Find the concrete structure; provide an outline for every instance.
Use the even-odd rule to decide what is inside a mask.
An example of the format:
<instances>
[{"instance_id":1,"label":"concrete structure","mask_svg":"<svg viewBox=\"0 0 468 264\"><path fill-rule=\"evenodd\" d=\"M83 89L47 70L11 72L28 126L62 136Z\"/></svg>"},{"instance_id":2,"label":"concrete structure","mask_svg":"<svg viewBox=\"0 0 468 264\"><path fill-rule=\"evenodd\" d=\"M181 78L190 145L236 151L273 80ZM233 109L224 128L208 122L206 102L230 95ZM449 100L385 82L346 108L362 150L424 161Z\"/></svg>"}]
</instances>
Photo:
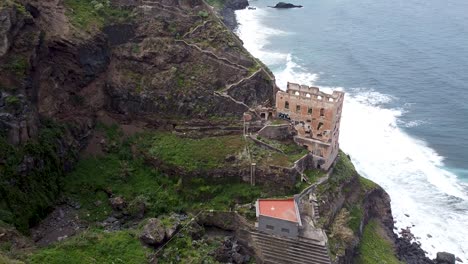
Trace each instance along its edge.
<instances>
[{"instance_id":1,"label":"concrete structure","mask_svg":"<svg viewBox=\"0 0 468 264\"><path fill-rule=\"evenodd\" d=\"M310 87L293 83L288 83L286 92L282 91L278 91L276 97L276 109L278 117L290 119L294 126L298 134L294 137L295 142L307 148L314 156L317 161L317 168L327 170L331 167L339 152L339 130L344 96L344 92L335 91L331 94L327 94L319 91L318 87Z\"/></svg>"},{"instance_id":2,"label":"concrete structure","mask_svg":"<svg viewBox=\"0 0 468 264\"><path fill-rule=\"evenodd\" d=\"M301 218L299 212L298 206L294 198L288 199L259 199L256 203L256 214L258 221L258 230L271 234L292 238L297 238L299 234L299 229L302 225Z\"/></svg>"}]
</instances>

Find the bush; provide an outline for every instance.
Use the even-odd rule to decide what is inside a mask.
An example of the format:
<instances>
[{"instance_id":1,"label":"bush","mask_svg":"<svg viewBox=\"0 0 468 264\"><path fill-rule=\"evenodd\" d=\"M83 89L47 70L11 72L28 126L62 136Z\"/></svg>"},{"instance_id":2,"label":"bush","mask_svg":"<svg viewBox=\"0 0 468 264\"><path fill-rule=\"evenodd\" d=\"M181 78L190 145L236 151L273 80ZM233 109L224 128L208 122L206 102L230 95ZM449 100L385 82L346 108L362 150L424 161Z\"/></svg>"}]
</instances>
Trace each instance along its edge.
<instances>
[{"instance_id":1,"label":"bush","mask_svg":"<svg viewBox=\"0 0 468 264\"><path fill-rule=\"evenodd\" d=\"M202 18L203 19L205 19L209 17L209 13L206 11L199 11L198 14L198 16Z\"/></svg>"}]
</instances>

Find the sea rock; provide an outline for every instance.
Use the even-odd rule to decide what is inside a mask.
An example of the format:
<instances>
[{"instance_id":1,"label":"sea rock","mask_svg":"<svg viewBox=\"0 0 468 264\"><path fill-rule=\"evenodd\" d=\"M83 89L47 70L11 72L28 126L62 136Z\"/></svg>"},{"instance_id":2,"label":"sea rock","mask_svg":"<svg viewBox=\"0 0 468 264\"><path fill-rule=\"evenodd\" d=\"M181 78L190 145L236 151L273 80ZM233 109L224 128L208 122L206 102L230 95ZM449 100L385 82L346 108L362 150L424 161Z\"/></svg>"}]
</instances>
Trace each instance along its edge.
<instances>
[{"instance_id":1,"label":"sea rock","mask_svg":"<svg viewBox=\"0 0 468 264\"><path fill-rule=\"evenodd\" d=\"M140 236L141 241L148 245L155 246L162 244L165 238L165 230L164 226L160 220L156 218L150 218L145 226L144 225L143 231Z\"/></svg>"},{"instance_id":2,"label":"sea rock","mask_svg":"<svg viewBox=\"0 0 468 264\"><path fill-rule=\"evenodd\" d=\"M438 252L436 257L435 262L438 264L455 264L455 255L447 252Z\"/></svg>"},{"instance_id":3,"label":"sea rock","mask_svg":"<svg viewBox=\"0 0 468 264\"><path fill-rule=\"evenodd\" d=\"M276 8L301 8L304 6L300 5L295 5L290 3L280 2L278 3L274 6L273 7L271 6L269 7Z\"/></svg>"}]
</instances>

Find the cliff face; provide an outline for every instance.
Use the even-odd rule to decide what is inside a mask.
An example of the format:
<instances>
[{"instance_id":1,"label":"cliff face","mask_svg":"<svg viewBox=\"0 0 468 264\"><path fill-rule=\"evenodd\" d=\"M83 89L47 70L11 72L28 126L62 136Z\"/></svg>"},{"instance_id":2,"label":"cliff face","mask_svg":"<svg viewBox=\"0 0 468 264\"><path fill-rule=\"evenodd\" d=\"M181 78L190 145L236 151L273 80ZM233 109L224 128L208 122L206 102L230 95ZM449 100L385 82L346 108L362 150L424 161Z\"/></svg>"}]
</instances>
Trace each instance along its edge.
<instances>
[{"instance_id":1,"label":"cliff face","mask_svg":"<svg viewBox=\"0 0 468 264\"><path fill-rule=\"evenodd\" d=\"M394 232L394 220L392 215L389 195L378 185L360 176L355 170L350 160L345 154L341 153L330 179L318 187L319 213L320 217L319 221L327 232L329 239L329 248L334 263L375 263L384 258L390 263L399 263L403 261L407 263L434 263L424 255L425 253L418 244L397 236Z\"/></svg>"},{"instance_id":2,"label":"cliff face","mask_svg":"<svg viewBox=\"0 0 468 264\"><path fill-rule=\"evenodd\" d=\"M178 125L205 124L209 121L209 125L238 123L242 114L259 105L272 105L276 88L272 76L243 48L240 40L228 30L222 24L201 1L113 1L109 1L8 0L0 5L0 129L1 141L0 167L2 186L0 209L0 219L17 224L23 230L46 213L48 208L58 196L64 172L70 169L79 150L86 145L94 129L98 113L112 116L121 123L138 122L143 127L176 129ZM15 208L25 208L16 213Z\"/></svg>"}]
</instances>

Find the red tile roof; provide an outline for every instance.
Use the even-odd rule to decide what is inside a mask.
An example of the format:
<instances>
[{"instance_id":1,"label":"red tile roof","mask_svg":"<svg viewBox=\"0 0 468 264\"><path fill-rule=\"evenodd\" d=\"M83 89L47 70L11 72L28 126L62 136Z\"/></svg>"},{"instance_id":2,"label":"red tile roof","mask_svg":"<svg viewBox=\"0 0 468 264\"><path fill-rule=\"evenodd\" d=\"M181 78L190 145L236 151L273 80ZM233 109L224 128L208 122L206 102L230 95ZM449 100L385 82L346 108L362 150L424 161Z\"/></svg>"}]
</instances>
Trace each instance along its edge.
<instances>
[{"instance_id":1,"label":"red tile roof","mask_svg":"<svg viewBox=\"0 0 468 264\"><path fill-rule=\"evenodd\" d=\"M288 199L258 199L258 211L260 215L271 217L294 222L299 222L299 216L297 213L295 202L293 198Z\"/></svg>"}]
</instances>

